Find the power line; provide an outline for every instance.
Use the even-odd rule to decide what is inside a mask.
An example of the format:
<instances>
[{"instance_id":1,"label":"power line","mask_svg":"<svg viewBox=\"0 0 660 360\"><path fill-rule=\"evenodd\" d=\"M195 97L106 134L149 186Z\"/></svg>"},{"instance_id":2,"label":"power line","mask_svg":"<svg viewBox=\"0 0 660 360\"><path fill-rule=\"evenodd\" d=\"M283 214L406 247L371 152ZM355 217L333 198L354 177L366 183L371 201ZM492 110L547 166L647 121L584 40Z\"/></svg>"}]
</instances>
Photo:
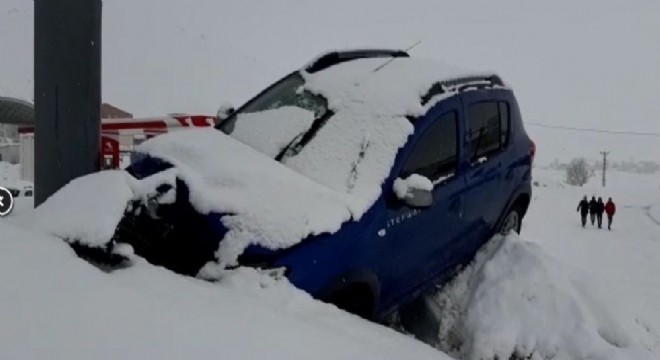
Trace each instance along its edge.
<instances>
[{"instance_id":1,"label":"power line","mask_svg":"<svg viewBox=\"0 0 660 360\"><path fill-rule=\"evenodd\" d=\"M623 131L619 131L603 129L591 128L581 128L565 126L544 124L538 123L528 122L524 122L525 125L529 125L534 126L547 128L569 130L574 131L589 132L624 135L647 136L660 137L660 133L650 132L643 132Z\"/></svg>"}]
</instances>

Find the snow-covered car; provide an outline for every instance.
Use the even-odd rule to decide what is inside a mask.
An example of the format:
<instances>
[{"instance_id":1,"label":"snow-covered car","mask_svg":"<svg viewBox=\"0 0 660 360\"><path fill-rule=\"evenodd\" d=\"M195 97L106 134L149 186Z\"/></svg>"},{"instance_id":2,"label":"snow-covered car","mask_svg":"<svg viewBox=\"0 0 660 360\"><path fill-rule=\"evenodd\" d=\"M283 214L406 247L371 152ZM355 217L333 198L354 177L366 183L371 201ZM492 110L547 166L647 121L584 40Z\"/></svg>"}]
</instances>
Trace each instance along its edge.
<instances>
[{"instance_id":1,"label":"snow-covered car","mask_svg":"<svg viewBox=\"0 0 660 360\"><path fill-rule=\"evenodd\" d=\"M144 142L136 149L142 156L127 168L135 194L108 245L130 244L137 255L179 273L213 279L238 265L281 271L292 284L325 301L376 322L440 282L448 280L459 266L468 263L482 245L498 232L519 231L531 197L531 167L536 147L525 132L515 95L496 73L465 70L436 61L413 58L403 50L361 49L327 52L273 84L225 118L215 129L195 129L162 135Z\"/></svg>"}]
</instances>

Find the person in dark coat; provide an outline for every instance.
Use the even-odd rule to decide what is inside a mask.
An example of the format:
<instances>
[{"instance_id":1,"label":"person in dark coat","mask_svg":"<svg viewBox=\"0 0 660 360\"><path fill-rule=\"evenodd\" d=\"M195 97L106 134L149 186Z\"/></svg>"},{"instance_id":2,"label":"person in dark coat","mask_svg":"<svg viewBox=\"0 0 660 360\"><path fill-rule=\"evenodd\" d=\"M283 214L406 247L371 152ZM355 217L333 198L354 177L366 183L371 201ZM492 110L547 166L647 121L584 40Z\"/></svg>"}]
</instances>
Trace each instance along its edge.
<instances>
[{"instance_id":1,"label":"person in dark coat","mask_svg":"<svg viewBox=\"0 0 660 360\"><path fill-rule=\"evenodd\" d=\"M602 228L602 224L603 214L605 210L605 205L602 199L602 197L599 197L597 202L596 209L596 214L598 226L599 229Z\"/></svg>"},{"instance_id":2,"label":"person in dark coat","mask_svg":"<svg viewBox=\"0 0 660 360\"><path fill-rule=\"evenodd\" d=\"M607 214L608 218L608 230L611 230L611 226L613 219L613 217L616 211L616 207L612 200L611 196L605 205L605 213Z\"/></svg>"},{"instance_id":3,"label":"person in dark coat","mask_svg":"<svg viewBox=\"0 0 660 360\"><path fill-rule=\"evenodd\" d=\"M590 202L589 203L589 212L590 218L592 225L595 225L596 215L597 206L597 202L595 196L592 196L592 198Z\"/></svg>"},{"instance_id":4,"label":"person in dark coat","mask_svg":"<svg viewBox=\"0 0 660 360\"><path fill-rule=\"evenodd\" d=\"M589 203L587 199L587 198L586 194L583 199L580 201L578 205L577 210L581 215L582 227L585 227L589 210Z\"/></svg>"}]
</instances>

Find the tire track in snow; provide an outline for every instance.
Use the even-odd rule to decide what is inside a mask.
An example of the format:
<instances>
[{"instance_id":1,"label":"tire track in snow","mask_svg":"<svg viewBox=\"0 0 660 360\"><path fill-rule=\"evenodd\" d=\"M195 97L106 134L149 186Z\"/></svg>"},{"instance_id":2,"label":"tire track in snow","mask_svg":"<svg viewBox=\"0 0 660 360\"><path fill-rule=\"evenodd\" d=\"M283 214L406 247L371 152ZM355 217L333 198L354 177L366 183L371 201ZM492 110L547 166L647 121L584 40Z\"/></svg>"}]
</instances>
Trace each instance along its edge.
<instances>
[{"instance_id":1,"label":"tire track in snow","mask_svg":"<svg viewBox=\"0 0 660 360\"><path fill-rule=\"evenodd\" d=\"M644 207L645 214L646 214L649 219L657 225L660 226L660 219L654 217L654 215L651 211L652 208L655 207L660 207L660 204L655 204L657 205L652 205ZM660 213L660 211L656 212L659 213Z\"/></svg>"},{"instance_id":2,"label":"tire track in snow","mask_svg":"<svg viewBox=\"0 0 660 360\"><path fill-rule=\"evenodd\" d=\"M660 207L660 204L654 204L656 205L637 206L633 206L629 205L623 206L623 208L630 209L639 209L643 210L644 214L655 224L659 226L660 226L660 219L653 216L655 215L650 211L655 207ZM657 212L660 214L660 211Z\"/></svg>"}]
</instances>

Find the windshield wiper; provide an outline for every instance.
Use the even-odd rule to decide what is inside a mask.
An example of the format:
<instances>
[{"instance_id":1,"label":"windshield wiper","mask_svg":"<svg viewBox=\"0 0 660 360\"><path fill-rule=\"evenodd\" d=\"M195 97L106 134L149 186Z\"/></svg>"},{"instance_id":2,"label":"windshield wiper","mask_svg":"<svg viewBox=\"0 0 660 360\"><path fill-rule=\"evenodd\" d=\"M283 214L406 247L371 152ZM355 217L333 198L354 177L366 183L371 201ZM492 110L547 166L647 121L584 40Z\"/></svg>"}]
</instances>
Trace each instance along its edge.
<instances>
[{"instance_id":1,"label":"windshield wiper","mask_svg":"<svg viewBox=\"0 0 660 360\"><path fill-rule=\"evenodd\" d=\"M334 112L328 110L320 117L315 120L307 131L297 136L288 144L281 150L275 158L276 161L282 161L284 157L291 157L297 155L312 139L320 129L327 121L330 117L334 115Z\"/></svg>"}]
</instances>

